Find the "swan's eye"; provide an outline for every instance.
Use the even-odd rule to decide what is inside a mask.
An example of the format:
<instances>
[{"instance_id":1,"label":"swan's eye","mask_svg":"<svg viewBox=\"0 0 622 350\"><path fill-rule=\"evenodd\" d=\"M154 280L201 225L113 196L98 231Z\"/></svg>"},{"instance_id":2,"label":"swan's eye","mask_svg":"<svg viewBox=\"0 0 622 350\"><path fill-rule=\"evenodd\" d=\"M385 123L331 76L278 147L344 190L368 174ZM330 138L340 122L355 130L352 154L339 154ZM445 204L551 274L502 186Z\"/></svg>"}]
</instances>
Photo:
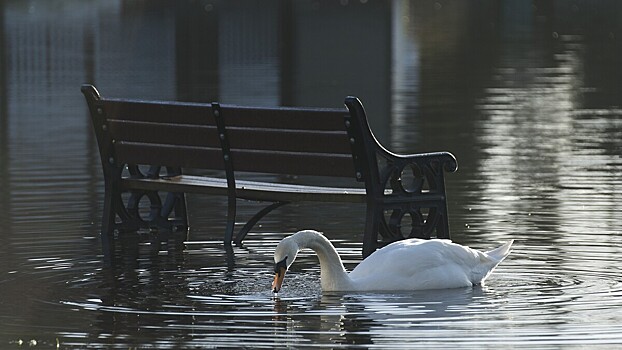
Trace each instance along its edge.
<instances>
[{"instance_id":1,"label":"swan's eye","mask_svg":"<svg viewBox=\"0 0 622 350\"><path fill-rule=\"evenodd\" d=\"M287 259L287 255L284 259L279 262L275 264L275 268L274 269L275 273L279 273L281 270L282 269L287 270L287 265L286 263Z\"/></svg>"}]
</instances>

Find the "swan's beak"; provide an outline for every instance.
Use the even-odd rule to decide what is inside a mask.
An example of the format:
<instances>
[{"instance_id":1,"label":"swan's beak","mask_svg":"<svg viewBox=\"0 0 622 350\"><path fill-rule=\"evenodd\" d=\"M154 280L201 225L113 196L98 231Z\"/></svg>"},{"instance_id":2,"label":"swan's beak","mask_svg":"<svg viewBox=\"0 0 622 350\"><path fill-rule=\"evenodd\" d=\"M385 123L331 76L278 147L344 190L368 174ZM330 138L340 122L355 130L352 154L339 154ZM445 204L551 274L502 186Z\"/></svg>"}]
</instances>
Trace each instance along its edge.
<instances>
[{"instance_id":1,"label":"swan's beak","mask_svg":"<svg viewBox=\"0 0 622 350\"><path fill-rule=\"evenodd\" d=\"M279 262L275 264L275 269L274 267L275 275L274 280L272 285L272 289L274 293L278 293L280 291L286 271L287 271L287 257L284 258L284 259Z\"/></svg>"},{"instance_id":2,"label":"swan's beak","mask_svg":"<svg viewBox=\"0 0 622 350\"><path fill-rule=\"evenodd\" d=\"M278 267L276 272L275 273L274 282L273 280L272 288L274 293L278 293L280 291L284 278L286 270L286 268L282 267Z\"/></svg>"}]
</instances>

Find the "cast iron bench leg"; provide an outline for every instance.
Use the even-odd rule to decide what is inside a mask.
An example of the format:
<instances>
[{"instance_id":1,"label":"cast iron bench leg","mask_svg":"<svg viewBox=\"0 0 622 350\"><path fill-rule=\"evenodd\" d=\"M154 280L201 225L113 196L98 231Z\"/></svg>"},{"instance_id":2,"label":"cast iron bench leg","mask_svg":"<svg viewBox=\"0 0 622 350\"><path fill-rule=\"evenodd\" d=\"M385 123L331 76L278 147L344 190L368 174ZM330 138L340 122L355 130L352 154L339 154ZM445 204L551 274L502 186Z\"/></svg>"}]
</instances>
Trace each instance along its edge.
<instances>
[{"instance_id":1,"label":"cast iron bench leg","mask_svg":"<svg viewBox=\"0 0 622 350\"><path fill-rule=\"evenodd\" d=\"M367 207L366 213L366 217L365 230L363 240L363 258L365 258L375 251L377 247L378 233L380 226L380 222L381 218L378 216L382 214L382 210L374 203L368 202Z\"/></svg>"},{"instance_id":2,"label":"cast iron bench leg","mask_svg":"<svg viewBox=\"0 0 622 350\"><path fill-rule=\"evenodd\" d=\"M229 194L228 202L227 221L224 241L225 247L230 247L233 239L233 234L235 226L236 212L236 196Z\"/></svg>"},{"instance_id":3,"label":"cast iron bench leg","mask_svg":"<svg viewBox=\"0 0 622 350\"><path fill-rule=\"evenodd\" d=\"M113 234L115 223L115 209L113 204L111 191L107 188L105 192L104 206L103 211L102 219L101 238L102 250L104 257L104 264L109 265L112 261L114 253L114 238Z\"/></svg>"}]
</instances>

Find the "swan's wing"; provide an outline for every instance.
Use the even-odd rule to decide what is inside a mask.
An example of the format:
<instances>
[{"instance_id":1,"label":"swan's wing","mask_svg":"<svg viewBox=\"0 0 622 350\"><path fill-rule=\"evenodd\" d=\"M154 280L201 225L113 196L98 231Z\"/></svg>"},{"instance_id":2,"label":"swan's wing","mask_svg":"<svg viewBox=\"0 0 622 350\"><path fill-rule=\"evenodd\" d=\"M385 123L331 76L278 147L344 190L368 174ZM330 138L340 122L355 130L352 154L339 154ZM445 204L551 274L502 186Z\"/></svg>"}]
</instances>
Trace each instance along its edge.
<instances>
[{"instance_id":1,"label":"swan's wing","mask_svg":"<svg viewBox=\"0 0 622 350\"><path fill-rule=\"evenodd\" d=\"M486 279L497 265L509 254L512 240L498 248L487 252L477 250L451 242L446 242L441 255L447 261L455 265L454 268L467 277L472 284L480 284ZM440 264L437 270L451 272L453 269L444 268Z\"/></svg>"},{"instance_id":2,"label":"swan's wing","mask_svg":"<svg viewBox=\"0 0 622 350\"><path fill-rule=\"evenodd\" d=\"M406 275L423 270L445 265L450 262L462 265L471 265L474 260L478 260L477 256L472 249L455 244L448 240L440 240L436 239L432 240L410 239L396 242L376 251L357 266L351 273L351 277L375 274L386 273L390 273L395 274L399 272Z\"/></svg>"},{"instance_id":3,"label":"swan's wing","mask_svg":"<svg viewBox=\"0 0 622 350\"><path fill-rule=\"evenodd\" d=\"M442 267L442 262L440 262L436 271L441 271L452 272L464 275L473 284L479 284L487 278L493 270L509 253L512 242L512 240L498 248L488 252L484 252L477 250L451 242L445 242L445 247L437 249L442 249L439 257L453 264L453 269Z\"/></svg>"},{"instance_id":4,"label":"swan's wing","mask_svg":"<svg viewBox=\"0 0 622 350\"><path fill-rule=\"evenodd\" d=\"M375 252L362 262L349 274L353 280L370 287L375 286L379 289L405 289L446 288L473 285L481 282L499 262L492 259L482 252L444 240L404 240L393 243Z\"/></svg>"}]
</instances>

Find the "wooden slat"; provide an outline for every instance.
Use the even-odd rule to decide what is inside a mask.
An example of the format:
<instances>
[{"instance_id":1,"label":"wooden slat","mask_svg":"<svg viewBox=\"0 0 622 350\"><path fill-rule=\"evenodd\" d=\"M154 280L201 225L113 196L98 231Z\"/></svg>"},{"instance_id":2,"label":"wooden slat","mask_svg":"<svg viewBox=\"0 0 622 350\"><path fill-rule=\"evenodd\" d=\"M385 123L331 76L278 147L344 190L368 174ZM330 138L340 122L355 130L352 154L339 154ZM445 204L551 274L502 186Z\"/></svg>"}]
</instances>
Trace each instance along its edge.
<instances>
[{"instance_id":1,"label":"wooden slat","mask_svg":"<svg viewBox=\"0 0 622 350\"><path fill-rule=\"evenodd\" d=\"M366 199L366 192L364 188L339 188L276 183L265 183L246 181L236 181L236 194L239 198L251 200L270 201L310 201L333 202L361 203L365 203Z\"/></svg>"},{"instance_id":2,"label":"wooden slat","mask_svg":"<svg viewBox=\"0 0 622 350\"><path fill-rule=\"evenodd\" d=\"M112 139L118 141L174 145L203 147L220 148L220 143L217 130L215 126L194 125L182 124L142 122L118 120L108 120L108 128Z\"/></svg>"},{"instance_id":3,"label":"wooden slat","mask_svg":"<svg viewBox=\"0 0 622 350\"><path fill-rule=\"evenodd\" d=\"M277 174L304 175L345 177L355 177L354 163L350 154L301 153L291 152L282 152L251 150L232 150L232 156L234 167L234 171L240 171L261 172Z\"/></svg>"},{"instance_id":4,"label":"wooden slat","mask_svg":"<svg viewBox=\"0 0 622 350\"><path fill-rule=\"evenodd\" d=\"M276 108L256 108L225 105L221 105L221 112L227 126L266 128L297 129L300 130L344 130L344 116L348 113L346 109L295 108L288 108L284 107Z\"/></svg>"},{"instance_id":5,"label":"wooden slat","mask_svg":"<svg viewBox=\"0 0 622 350\"><path fill-rule=\"evenodd\" d=\"M114 146L117 164L129 163L130 164L141 164L156 165L178 167L208 169L223 170L224 168L222 157L222 153L220 149L203 147L187 147L158 144L137 143L131 142L116 142Z\"/></svg>"},{"instance_id":6,"label":"wooden slat","mask_svg":"<svg viewBox=\"0 0 622 350\"><path fill-rule=\"evenodd\" d=\"M106 119L117 119L148 122L188 124L193 125L215 125L211 104L188 103L178 102L142 101L134 100L106 99L102 101Z\"/></svg>"},{"instance_id":7,"label":"wooden slat","mask_svg":"<svg viewBox=\"0 0 622 350\"><path fill-rule=\"evenodd\" d=\"M354 177L355 172L351 156L342 154L320 154L287 152L257 151L243 151L233 150L232 155L235 171L264 172L264 173L298 175L328 176L345 177ZM152 144L128 142L118 142L114 144L117 163L144 164L193 168L223 170L224 167L220 149L210 148L172 146L160 144Z\"/></svg>"},{"instance_id":8,"label":"wooden slat","mask_svg":"<svg viewBox=\"0 0 622 350\"><path fill-rule=\"evenodd\" d=\"M366 193L364 188L344 188L311 186L301 185L238 180L236 184L236 193L238 198L252 200L279 201L311 201L334 202L365 203ZM227 195L227 184L226 179L200 176L183 175L162 179L123 179L123 186L127 189L160 190L175 192L189 192L206 194Z\"/></svg>"},{"instance_id":9,"label":"wooden slat","mask_svg":"<svg viewBox=\"0 0 622 350\"><path fill-rule=\"evenodd\" d=\"M227 180L223 178L219 178L203 176L183 175L173 177L153 179L140 179L124 178L122 182L124 189L135 189L161 191L174 192L182 192L221 195L227 195Z\"/></svg>"},{"instance_id":10,"label":"wooden slat","mask_svg":"<svg viewBox=\"0 0 622 350\"><path fill-rule=\"evenodd\" d=\"M253 149L282 151L301 152L324 153L336 153L351 154L351 149L348 139L348 134L344 131L312 131L298 130L276 129L250 128L229 127L227 131L230 147L237 149Z\"/></svg>"}]
</instances>

